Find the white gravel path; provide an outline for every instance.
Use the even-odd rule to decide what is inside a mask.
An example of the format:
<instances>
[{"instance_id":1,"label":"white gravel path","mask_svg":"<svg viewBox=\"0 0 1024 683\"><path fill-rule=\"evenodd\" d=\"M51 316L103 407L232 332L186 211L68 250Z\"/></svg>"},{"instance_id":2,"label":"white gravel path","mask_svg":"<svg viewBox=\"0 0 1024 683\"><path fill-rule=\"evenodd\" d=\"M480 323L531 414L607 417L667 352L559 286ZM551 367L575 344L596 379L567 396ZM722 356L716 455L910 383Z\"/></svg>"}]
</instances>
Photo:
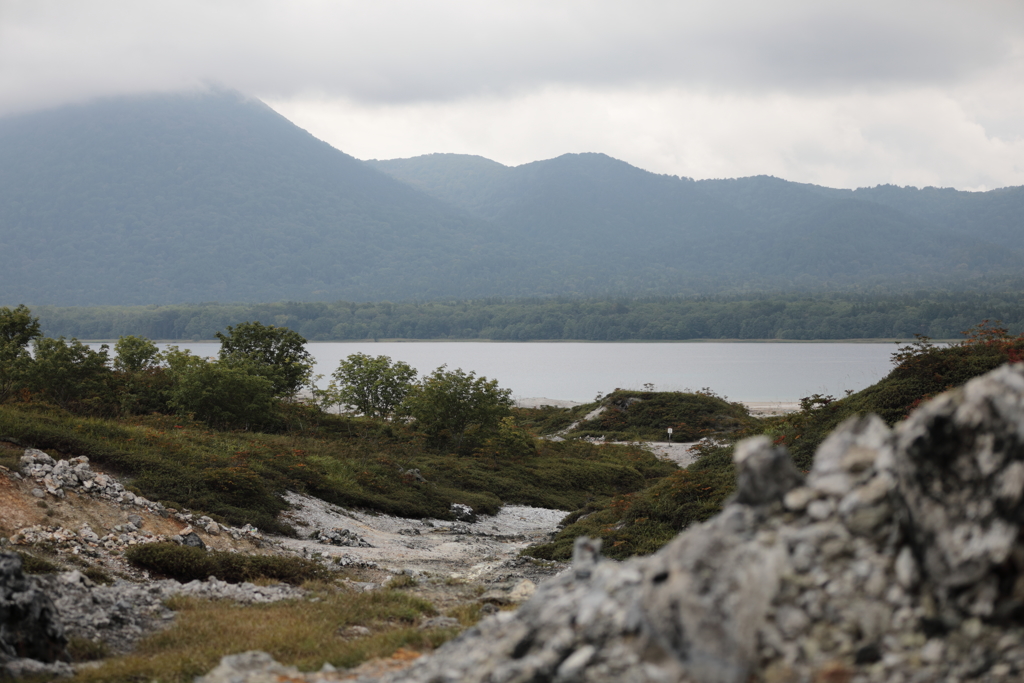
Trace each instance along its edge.
<instances>
[{"instance_id":1,"label":"white gravel path","mask_svg":"<svg viewBox=\"0 0 1024 683\"><path fill-rule=\"evenodd\" d=\"M496 516L482 516L473 524L434 519L418 520L347 510L306 495L289 492L285 499L294 507L281 515L285 520L294 524L302 539L280 538L282 546L298 552L319 553L333 557L346 557L365 563L374 563L387 570L438 573L469 579L477 578L514 557L529 544L548 540L565 515L565 511L525 506L505 505ZM316 529L345 529L368 542L372 547L354 547L323 544L309 538Z\"/></svg>"}]
</instances>

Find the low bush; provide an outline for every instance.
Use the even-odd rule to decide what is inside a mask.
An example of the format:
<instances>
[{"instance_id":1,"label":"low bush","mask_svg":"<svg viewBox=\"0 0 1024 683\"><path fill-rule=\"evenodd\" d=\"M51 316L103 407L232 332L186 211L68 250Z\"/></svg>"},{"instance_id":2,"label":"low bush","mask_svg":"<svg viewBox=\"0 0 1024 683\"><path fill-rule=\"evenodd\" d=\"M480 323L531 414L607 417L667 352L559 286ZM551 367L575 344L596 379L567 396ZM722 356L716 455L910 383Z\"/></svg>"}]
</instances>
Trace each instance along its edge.
<instances>
[{"instance_id":1,"label":"low bush","mask_svg":"<svg viewBox=\"0 0 1024 683\"><path fill-rule=\"evenodd\" d=\"M62 568L46 559L27 553L16 551L22 560L22 569L25 574L39 574L56 573L62 571Z\"/></svg>"},{"instance_id":2,"label":"low bush","mask_svg":"<svg viewBox=\"0 0 1024 683\"><path fill-rule=\"evenodd\" d=\"M606 409L594 418L580 423L568 436L603 436L610 440L626 440L663 441L668 438L667 429L673 428L673 441L690 442L709 436L730 434L752 426L756 421L741 404L731 403L709 390L694 393L615 390L599 402Z\"/></svg>"},{"instance_id":3,"label":"low bush","mask_svg":"<svg viewBox=\"0 0 1024 683\"><path fill-rule=\"evenodd\" d=\"M699 446L700 454L695 462L686 469L675 471L653 481L644 489L596 501L566 517L564 526L551 542L530 547L523 553L539 559L567 561L571 559L574 541L579 536L602 538L604 555L616 559L653 553L691 524L707 520L719 512L724 501L735 490L735 477L730 444L707 444Z\"/></svg>"},{"instance_id":4,"label":"low bush","mask_svg":"<svg viewBox=\"0 0 1024 683\"><path fill-rule=\"evenodd\" d=\"M330 578L330 571L315 562L298 558L240 554L207 550L170 543L153 543L134 546L126 551L125 558L139 567L184 582L195 580L204 580L210 576L232 583L238 583L260 579L274 580L297 585L309 580Z\"/></svg>"},{"instance_id":5,"label":"low bush","mask_svg":"<svg viewBox=\"0 0 1024 683\"><path fill-rule=\"evenodd\" d=\"M178 614L169 627L142 640L130 655L108 658L98 666L80 668L74 680L78 683L133 683L156 680L168 683L189 683L213 669L224 655L253 650L265 651L283 664L296 666L303 671L317 671L326 661L338 668L350 668L370 659L404 655L411 658L437 647L457 633L455 629L420 630L416 625L422 618L438 614L431 604L407 592L384 589L367 593L355 593L333 588L315 593L316 600L285 601L256 605L242 605L229 601L175 597L167 603ZM339 637L350 627L356 625L370 629L371 635L355 638Z\"/></svg>"}]
</instances>

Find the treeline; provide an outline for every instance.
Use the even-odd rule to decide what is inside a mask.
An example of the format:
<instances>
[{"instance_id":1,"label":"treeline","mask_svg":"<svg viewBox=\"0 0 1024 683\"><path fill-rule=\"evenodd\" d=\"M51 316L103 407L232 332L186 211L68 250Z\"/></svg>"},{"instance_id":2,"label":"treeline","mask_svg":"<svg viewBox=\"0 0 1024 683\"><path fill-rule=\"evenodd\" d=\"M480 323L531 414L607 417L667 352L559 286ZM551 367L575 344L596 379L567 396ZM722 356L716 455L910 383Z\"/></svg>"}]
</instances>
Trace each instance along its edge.
<instances>
[{"instance_id":1,"label":"treeline","mask_svg":"<svg viewBox=\"0 0 1024 683\"><path fill-rule=\"evenodd\" d=\"M937 339L955 338L982 319L1001 320L1012 333L1024 332L1024 302L1017 291L997 293L931 292L910 295L874 294L814 297L798 296L620 299L616 300L550 299L494 299L452 302L366 303L340 302L328 303L206 304L132 307L34 307L46 335L91 339L114 339L127 334L162 340L209 340L229 325L253 320L294 330L310 341L378 339L478 339L510 341L545 340L577 340L600 341L714 339L821 340L885 338L908 339L919 333Z\"/></svg>"}]
</instances>

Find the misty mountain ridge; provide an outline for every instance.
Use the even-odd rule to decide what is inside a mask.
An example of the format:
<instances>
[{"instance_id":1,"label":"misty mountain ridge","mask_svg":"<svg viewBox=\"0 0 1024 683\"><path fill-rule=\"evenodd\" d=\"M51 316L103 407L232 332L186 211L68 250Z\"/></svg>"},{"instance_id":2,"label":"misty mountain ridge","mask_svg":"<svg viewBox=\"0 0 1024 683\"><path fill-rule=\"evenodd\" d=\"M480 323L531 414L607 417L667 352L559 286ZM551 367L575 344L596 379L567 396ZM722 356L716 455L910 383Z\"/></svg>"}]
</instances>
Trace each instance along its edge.
<instances>
[{"instance_id":1,"label":"misty mountain ridge","mask_svg":"<svg viewBox=\"0 0 1024 683\"><path fill-rule=\"evenodd\" d=\"M113 305L194 302L437 300L506 297L680 295L738 291L989 286L1017 276L1024 249L1024 187L979 193L885 186L840 191L767 177L698 181L651 173L602 154L569 154L512 168L477 156L441 154L385 161L360 161L313 137L262 103L233 92L215 91L199 94L125 97L0 119L0 304Z\"/></svg>"}]
</instances>

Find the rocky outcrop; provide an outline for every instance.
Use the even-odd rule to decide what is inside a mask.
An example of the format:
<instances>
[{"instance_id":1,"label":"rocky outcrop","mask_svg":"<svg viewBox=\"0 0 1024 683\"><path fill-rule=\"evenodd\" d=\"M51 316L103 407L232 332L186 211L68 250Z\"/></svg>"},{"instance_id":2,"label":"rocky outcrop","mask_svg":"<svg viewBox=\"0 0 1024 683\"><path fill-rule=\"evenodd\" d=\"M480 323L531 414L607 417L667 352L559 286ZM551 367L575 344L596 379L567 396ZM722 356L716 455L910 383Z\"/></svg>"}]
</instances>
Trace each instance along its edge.
<instances>
[{"instance_id":1,"label":"rocky outcrop","mask_svg":"<svg viewBox=\"0 0 1024 683\"><path fill-rule=\"evenodd\" d=\"M143 522L141 515L128 514L129 523L114 528L112 533L100 536L87 526L74 530L55 526L51 527L33 526L17 530L10 541L17 545L31 545L43 543L77 554L96 556L104 550L118 550L141 543L172 541L180 544L201 547L204 543L195 532L194 527L214 536L224 533L236 540L244 539L261 548L271 543L250 523L240 527L222 526L210 517L194 515L189 511L170 508L129 491L113 476L96 472L90 466L88 457L80 456L57 460L41 450L28 448L20 458L21 472L12 474L14 478L32 480L39 485L31 491L38 498L52 497L64 500L68 491L114 502L130 510L146 511L175 519L188 525L178 534L167 537L142 530Z\"/></svg>"},{"instance_id":2,"label":"rocky outcrop","mask_svg":"<svg viewBox=\"0 0 1024 683\"><path fill-rule=\"evenodd\" d=\"M302 589L285 584L259 586L249 583L233 584L211 577L203 582L197 580L182 584L170 579L139 583L134 583L118 579L110 585L97 585L78 571L33 577L37 586L51 597L67 634L91 641L103 641L114 655L127 653L140 638L170 623L175 614L163 604L168 598L179 595L208 599L226 599L245 604L266 603L302 597L306 593Z\"/></svg>"},{"instance_id":3,"label":"rocky outcrop","mask_svg":"<svg viewBox=\"0 0 1024 683\"><path fill-rule=\"evenodd\" d=\"M738 491L719 516L687 530L654 556L618 563L600 560L597 543L579 540L574 568L543 584L517 612L498 613L406 670L369 680L391 683L628 682L765 683L800 682L1020 681L1024 672L1024 367L1003 367L923 406L893 431L874 416L848 420L823 443L805 480L765 437L743 442L736 452ZM333 673L305 674L306 680L338 680ZM258 680L249 673L230 680Z\"/></svg>"},{"instance_id":4,"label":"rocky outcrop","mask_svg":"<svg viewBox=\"0 0 1024 683\"><path fill-rule=\"evenodd\" d=\"M27 671L43 674L57 674L70 673L70 669L60 663L67 658L66 649L67 641L62 624L51 597L22 572L22 559L16 553L0 553L0 677L21 675ZM45 664L57 664L49 667Z\"/></svg>"}]
</instances>

